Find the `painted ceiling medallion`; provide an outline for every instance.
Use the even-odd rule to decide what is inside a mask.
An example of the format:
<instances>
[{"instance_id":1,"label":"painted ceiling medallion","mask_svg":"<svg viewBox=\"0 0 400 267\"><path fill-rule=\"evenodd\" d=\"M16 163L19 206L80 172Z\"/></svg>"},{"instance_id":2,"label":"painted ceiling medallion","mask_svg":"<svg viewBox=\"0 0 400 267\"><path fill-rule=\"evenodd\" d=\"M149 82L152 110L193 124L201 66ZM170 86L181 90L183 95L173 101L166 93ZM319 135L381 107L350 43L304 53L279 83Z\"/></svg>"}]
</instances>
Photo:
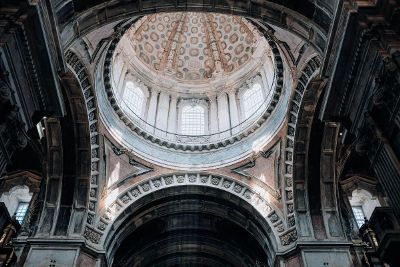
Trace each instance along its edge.
<instances>
[{"instance_id":1,"label":"painted ceiling medallion","mask_svg":"<svg viewBox=\"0 0 400 267\"><path fill-rule=\"evenodd\" d=\"M129 36L136 58L146 65L149 69L158 73L168 75L181 82L194 82L207 81L213 78L218 74L231 74L239 69L251 60L252 56L256 49L260 36L258 31L243 17L211 13L177 12L179 13L161 13L145 16L128 31Z\"/></svg>"}]
</instances>

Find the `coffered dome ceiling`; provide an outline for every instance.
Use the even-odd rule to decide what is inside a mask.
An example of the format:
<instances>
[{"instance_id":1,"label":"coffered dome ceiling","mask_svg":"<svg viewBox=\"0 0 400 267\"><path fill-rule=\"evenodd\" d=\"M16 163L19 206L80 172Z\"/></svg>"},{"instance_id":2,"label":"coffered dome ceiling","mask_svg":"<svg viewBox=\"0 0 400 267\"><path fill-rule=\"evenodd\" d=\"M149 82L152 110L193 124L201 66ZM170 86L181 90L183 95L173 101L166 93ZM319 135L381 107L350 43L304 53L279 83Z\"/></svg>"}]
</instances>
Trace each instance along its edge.
<instances>
[{"instance_id":1,"label":"coffered dome ceiling","mask_svg":"<svg viewBox=\"0 0 400 267\"><path fill-rule=\"evenodd\" d=\"M134 52L133 60L143 64L152 72L169 76L181 82L191 82L196 83L209 81L220 75L228 75L236 72L250 61L257 48L261 35L244 17L210 13L177 12L179 13L161 13L145 16L130 29L125 36L129 38Z\"/></svg>"},{"instance_id":2,"label":"coffered dome ceiling","mask_svg":"<svg viewBox=\"0 0 400 267\"><path fill-rule=\"evenodd\" d=\"M273 139L281 127L285 117L292 85L291 74L275 40L269 36L268 29L243 17L213 13L177 12L147 15L127 25L123 33L111 41L105 54L103 67L96 72L96 80L99 81L97 90L103 121L113 138L123 146L146 159L168 167L197 169L212 168L240 160L263 147Z\"/></svg>"}]
</instances>

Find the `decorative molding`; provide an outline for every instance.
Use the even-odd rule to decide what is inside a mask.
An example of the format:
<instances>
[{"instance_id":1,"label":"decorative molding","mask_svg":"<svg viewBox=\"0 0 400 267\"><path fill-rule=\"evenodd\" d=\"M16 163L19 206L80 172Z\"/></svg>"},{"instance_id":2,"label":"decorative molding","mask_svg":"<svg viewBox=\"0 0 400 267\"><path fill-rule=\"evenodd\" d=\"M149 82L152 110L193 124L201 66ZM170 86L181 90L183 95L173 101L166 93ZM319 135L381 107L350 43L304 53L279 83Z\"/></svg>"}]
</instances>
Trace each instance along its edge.
<instances>
[{"instance_id":1,"label":"decorative molding","mask_svg":"<svg viewBox=\"0 0 400 267\"><path fill-rule=\"evenodd\" d=\"M115 155L119 157L123 155L126 155L128 162L131 166L133 166L131 171L129 174L122 177L106 189L109 190L113 190L118 187L122 185L126 180L154 171L155 170L151 167L147 166L135 160L132 154L128 151L127 151L123 148L119 148L115 145L109 140L108 141L110 144L111 148Z\"/></svg>"},{"instance_id":2,"label":"decorative molding","mask_svg":"<svg viewBox=\"0 0 400 267\"><path fill-rule=\"evenodd\" d=\"M84 231L84 235L83 235L85 239L89 240L91 243L95 244L99 244L100 238L101 238L101 234L97 231L91 228L86 226Z\"/></svg>"},{"instance_id":3,"label":"decorative molding","mask_svg":"<svg viewBox=\"0 0 400 267\"><path fill-rule=\"evenodd\" d=\"M13 188L13 187L23 185L28 187L30 193L38 193L40 190L41 175L34 173L30 171L19 171L17 172L16 172L0 178L0 194L2 193L7 192Z\"/></svg>"},{"instance_id":4,"label":"decorative molding","mask_svg":"<svg viewBox=\"0 0 400 267\"><path fill-rule=\"evenodd\" d=\"M230 145L245 138L263 125L271 115L280 100L283 89L283 62L278 48L274 40L270 37L266 31L261 28L262 32L273 52L275 63L276 82L272 97L270 102L265 109L264 113L259 116L253 123L244 130L240 131L236 134L223 139L215 140L211 138L205 140L203 135L198 141L196 136L188 138L178 138L179 134L174 134L177 138L168 139L163 137L152 134L142 127L140 127L140 123L133 123L129 116L122 110L118 104L111 81L112 65L114 53L121 38L124 33L124 30L110 42L104 63L103 76L104 87L110 104L122 122L130 129L138 135L142 137L149 142L165 147L183 151L202 151L213 150ZM125 31L129 28L130 24L124 27ZM150 90L153 91L154 87Z\"/></svg>"},{"instance_id":5,"label":"decorative molding","mask_svg":"<svg viewBox=\"0 0 400 267\"><path fill-rule=\"evenodd\" d=\"M287 223L295 225L294 208L293 177L293 167L294 151L296 136L296 131L298 127L298 117L304 94L309 83L319 72L320 63L318 58L314 55L305 65L301 71L294 91L292 97L291 103L289 104L288 115L288 122L287 131L285 139L284 158L284 168L283 172L284 174L283 187L285 192L284 197L284 202L286 206ZM288 235L287 240L291 240L293 238Z\"/></svg>"},{"instance_id":6,"label":"decorative molding","mask_svg":"<svg viewBox=\"0 0 400 267\"><path fill-rule=\"evenodd\" d=\"M272 155L275 151L280 150L279 142L276 144L270 149L266 151L262 151L257 153L258 154L253 155L249 162L246 163L242 165L231 170L233 172L248 178L251 179L258 179L258 177L256 177L249 173L247 170L251 169L257 166L256 162L259 157L268 158ZM279 191L268 184L264 183L262 184L266 187L265 188L275 199L280 200L281 198L281 194ZM280 165L280 161L278 161L276 165Z\"/></svg>"},{"instance_id":7,"label":"decorative molding","mask_svg":"<svg viewBox=\"0 0 400 267\"><path fill-rule=\"evenodd\" d=\"M293 229L280 236L280 240L282 245L286 246L296 241L298 237L297 234L297 230L295 229Z\"/></svg>"},{"instance_id":8,"label":"decorative molding","mask_svg":"<svg viewBox=\"0 0 400 267\"><path fill-rule=\"evenodd\" d=\"M100 160L99 142L98 119L97 103L94 91L90 77L86 68L77 55L72 50L68 50L65 55L66 62L69 66L70 70L75 74L80 84L86 104L87 113L90 133L91 157L91 172L89 196L88 207L87 206L88 213L86 221L87 225L92 225L96 217L95 208L98 198L98 194L99 192L98 187ZM97 235L86 226L84 233L85 238L89 238L95 242Z\"/></svg>"},{"instance_id":9,"label":"decorative molding","mask_svg":"<svg viewBox=\"0 0 400 267\"><path fill-rule=\"evenodd\" d=\"M134 177L145 174L154 170L153 168L146 166L133 159L132 157L129 157L129 164L135 167L138 170L133 174L131 174L131 176L136 176Z\"/></svg>"},{"instance_id":10,"label":"decorative molding","mask_svg":"<svg viewBox=\"0 0 400 267\"><path fill-rule=\"evenodd\" d=\"M248 186L230 178L206 173L174 173L150 178L138 184L133 185L119 194L113 202L99 212L100 215L96 224L96 229L88 228L86 237L91 243L98 244L104 242L105 237L112 226L117 217L125 213L125 209L134 204L139 199L144 196L156 191L171 187L182 186L203 186L217 188L237 196L249 203L253 207L255 208L271 227L277 236L282 236L279 240L287 240L283 236L288 234L280 234L286 231L290 230L283 221L283 219L274 208L270 205L268 201L262 197ZM292 233L291 239L281 243L284 246L289 245L295 240ZM101 236L99 242L99 235Z\"/></svg>"},{"instance_id":11,"label":"decorative molding","mask_svg":"<svg viewBox=\"0 0 400 267\"><path fill-rule=\"evenodd\" d=\"M110 142L111 143L111 147L115 155L119 156L123 154L125 154L125 149L121 149L116 146Z\"/></svg>"},{"instance_id":12,"label":"decorative molding","mask_svg":"<svg viewBox=\"0 0 400 267\"><path fill-rule=\"evenodd\" d=\"M377 191L378 181L374 178L372 177L355 175L338 182L343 190L343 192L350 196L353 191L357 189L364 189L374 195L378 195L378 189Z\"/></svg>"}]
</instances>

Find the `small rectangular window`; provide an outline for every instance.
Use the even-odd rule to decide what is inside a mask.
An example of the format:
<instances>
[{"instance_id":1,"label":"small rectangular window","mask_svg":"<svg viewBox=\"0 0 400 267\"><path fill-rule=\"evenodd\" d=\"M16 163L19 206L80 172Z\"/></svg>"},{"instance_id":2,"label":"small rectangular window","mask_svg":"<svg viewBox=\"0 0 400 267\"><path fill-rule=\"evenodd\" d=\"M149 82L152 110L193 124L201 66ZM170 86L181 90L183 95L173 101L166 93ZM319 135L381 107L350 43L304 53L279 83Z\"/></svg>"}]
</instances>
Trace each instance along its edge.
<instances>
[{"instance_id":1,"label":"small rectangular window","mask_svg":"<svg viewBox=\"0 0 400 267\"><path fill-rule=\"evenodd\" d=\"M20 202L18 205L15 216L19 223L22 224L23 221L27 212L29 204L28 202Z\"/></svg>"},{"instance_id":2,"label":"small rectangular window","mask_svg":"<svg viewBox=\"0 0 400 267\"><path fill-rule=\"evenodd\" d=\"M363 225L365 221L364 216L365 218L365 215L361 206L353 206L352 209L354 216L356 220L357 224L359 228Z\"/></svg>"}]
</instances>

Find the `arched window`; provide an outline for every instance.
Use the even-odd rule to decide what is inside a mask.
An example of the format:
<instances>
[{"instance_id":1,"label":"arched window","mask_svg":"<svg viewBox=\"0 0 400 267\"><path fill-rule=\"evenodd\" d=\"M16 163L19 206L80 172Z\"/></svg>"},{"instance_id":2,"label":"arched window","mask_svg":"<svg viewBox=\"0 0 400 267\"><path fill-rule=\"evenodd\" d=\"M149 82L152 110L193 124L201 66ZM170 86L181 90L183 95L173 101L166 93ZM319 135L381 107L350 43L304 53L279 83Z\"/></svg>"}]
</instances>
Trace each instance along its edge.
<instances>
[{"instance_id":1,"label":"arched window","mask_svg":"<svg viewBox=\"0 0 400 267\"><path fill-rule=\"evenodd\" d=\"M134 82L129 81L127 83L126 81L125 89L123 97L123 103L127 109L138 116L142 115L145 98L143 91L139 88L132 83Z\"/></svg>"},{"instance_id":2,"label":"arched window","mask_svg":"<svg viewBox=\"0 0 400 267\"><path fill-rule=\"evenodd\" d=\"M205 132L205 111L203 107L199 105L187 105L182 108L181 121L181 134L186 135L203 135Z\"/></svg>"},{"instance_id":3,"label":"arched window","mask_svg":"<svg viewBox=\"0 0 400 267\"><path fill-rule=\"evenodd\" d=\"M264 101L264 96L263 94L261 85L258 83L256 83L252 85L252 87L245 91L243 95L242 94L243 111L246 119L248 118L256 112L261 106Z\"/></svg>"},{"instance_id":4,"label":"arched window","mask_svg":"<svg viewBox=\"0 0 400 267\"><path fill-rule=\"evenodd\" d=\"M364 223L364 217L368 218L369 220L375 208L380 206L380 204L377 198L375 197L369 192L363 189L355 189L352 193L351 197L349 197L349 201L353 212L353 214L356 220L358 227L361 227Z\"/></svg>"}]
</instances>

